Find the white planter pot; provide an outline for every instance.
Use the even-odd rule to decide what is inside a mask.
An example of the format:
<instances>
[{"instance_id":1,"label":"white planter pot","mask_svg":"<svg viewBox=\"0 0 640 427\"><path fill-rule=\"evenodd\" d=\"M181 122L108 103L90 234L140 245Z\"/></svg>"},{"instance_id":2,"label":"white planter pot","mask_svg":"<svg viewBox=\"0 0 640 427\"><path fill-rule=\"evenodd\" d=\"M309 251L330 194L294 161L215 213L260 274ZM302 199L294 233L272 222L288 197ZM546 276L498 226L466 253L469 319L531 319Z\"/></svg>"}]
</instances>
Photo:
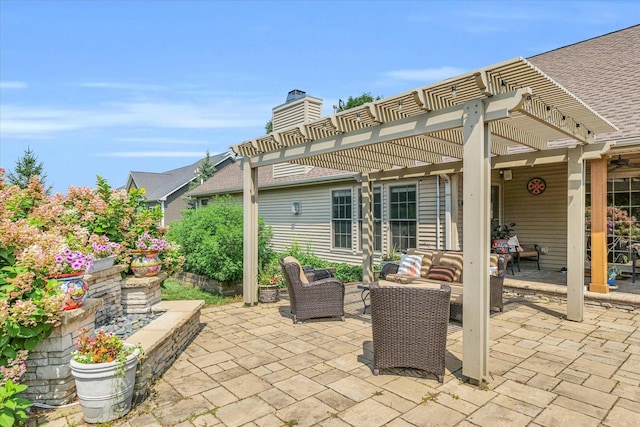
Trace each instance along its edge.
<instances>
[{"instance_id":1,"label":"white planter pot","mask_svg":"<svg viewBox=\"0 0 640 427\"><path fill-rule=\"evenodd\" d=\"M114 265L115 255L111 255L111 256L103 258L99 258L95 260L91 268L86 272L89 274L95 273L99 271L105 270L110 268Z\"/></svg>"},{"instance_id":2,"label":"white planter pot","mask_svg":"<svg viewBox=\"0 0 640 427\"><path fill-rule=\"evenodd\" d=\"M118 361L105 363L87 364L78 363L72 359L70 363L72 374L75 380L77 393L83 412L84 420L89 423L102 423L117 419L125 415L130 411L134 389L137 363L140 350L136 348L134 352L127 357L124 367L124 376L119 370ZM134 345L125 343L125 347Z\"/></svg>"}]
</instances>

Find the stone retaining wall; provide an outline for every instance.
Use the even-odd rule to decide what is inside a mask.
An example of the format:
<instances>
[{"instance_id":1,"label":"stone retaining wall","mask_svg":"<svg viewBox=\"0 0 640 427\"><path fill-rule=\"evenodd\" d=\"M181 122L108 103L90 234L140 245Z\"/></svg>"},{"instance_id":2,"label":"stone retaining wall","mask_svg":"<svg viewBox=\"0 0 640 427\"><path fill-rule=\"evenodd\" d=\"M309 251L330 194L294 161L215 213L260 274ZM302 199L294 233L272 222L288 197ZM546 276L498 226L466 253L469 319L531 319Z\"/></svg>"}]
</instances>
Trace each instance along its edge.
<instances>
[{"instance_id":1,"label":"stone retaining wall","mask_svg":"<svg viewBox=\"0 0 640 427\"><path fill-rule=\"evenodd\" d=\"M243 285L241 281L231 282L219 282L213 279L211 279L205 276L186 272L182 272L173 277L183 284L190 285L199 289L212 293L224 296L235 296L243 294Z\"/></svg>"},{"instance_id":2,"label":"stone retaining wall","mask_svg":"<svg viewBox=\"0 0 640 427\"><path fill-rule=\"evenodd\" d=\"M105 325L112 319L121 316L123 313L121 290L125 282L122 273L126 267L123 265L116 265L108 269L91 274L85 274L84 279L89 287L88 298L102 299L103 303L102 307L96 312L96 325Z\"/></svg>"},{"instance_id":3,"label":"stone retaining wall","mask_svg":"<svg viewBox=\"0 0 640 427\"><path fill-rule=\"evenodd\" d=\"M78 335L76 331L83 326L93 331L95 322L95 316L102 305L102 300L89 298L82 307L69 311L63 312L61 319L62 324L54 328L50 336L38 344L36 348L29 353L29 357L26 362L27 368L23 382L29 387L22 395L29 400L50 405L60 405L68 403L76 397L75 382L73 378L69 364L71 354L75 349L74 342Z\"/></svg>"},{"instance_id":4,"label":"stone retaining wall","mask_svg":"<svg viewBox=\"0 0 640 427\"><path fill-rule=\"evenodd\" d=\"M167 277L167 274L161 272L156 276L139 278L131 276L127 277L122 286L121 304L124 314L146 314L151 312L151 307L161 301L161 291L160 286Z\"/></svg>"},{"instance_id":5,"label":"stone retaining wall","mask_svg":"<svg viewBox=\"0 0 640 427\"><path fill-rule=\"evenodd\" d=\"M170 367L185 348L189 345L201 328L200 321L200 311L205 302L199 300L190 301L164 301L153 307L153 312L164 312L164 314L130 337L126 341L130 343L141 345L145 355L138 370L134 394L136 402L142 401L147 394L149 386L163 374Z\"/></svg>"},{"instance_id":6,"label":"stone retaining wall","mask_svg":"<svg viewBox=\"0 0 640 427\"><path fill-rule=\"evenodd\" d=\"M530 299L547 300L557 301L566 303L567 297L567 293L566 286L553 285L549 284L540 284L532 285L530 284L526 286L516 286L512 285L504 287L504 295L507 297L524 297ZM598 306L606 308L614 308L634 312L640 312L640 295L610 292L606 294L594 292L585 291L584 300L585 305Z\"/></svg>"}]
</instances>

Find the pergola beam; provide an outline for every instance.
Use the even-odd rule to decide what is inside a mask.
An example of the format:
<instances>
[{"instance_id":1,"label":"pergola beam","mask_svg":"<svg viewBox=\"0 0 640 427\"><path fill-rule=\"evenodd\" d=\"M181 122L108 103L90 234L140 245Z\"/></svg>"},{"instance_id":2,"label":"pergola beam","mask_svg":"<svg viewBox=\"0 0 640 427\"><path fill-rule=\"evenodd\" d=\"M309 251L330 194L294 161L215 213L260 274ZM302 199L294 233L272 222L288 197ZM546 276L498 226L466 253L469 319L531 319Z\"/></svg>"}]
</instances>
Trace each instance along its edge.
<instances>
[{"instance_id":1,"label":"pergola beam","mask_svg":"<svg viewBox=\"0 0 640 427\"><path fill-rule=\"evenodd\" d=\"M577 122L573 118L562 114L560 110L556 109L536 98L529 96L517 111L532 119L545 124L559 132L571 138L586 144L593 142L595 135L591 131L587 129L585 125Z\"/></svg>"},{"instance_id":2,"label":"pergola beam","mask_svg":"<svg viewBox=\"0 0 640 427\"><path fill-rule=\"evenodd\" d=\"M547 148L547 143L540 137L530 134L521 129L514 127L503 121L502 121L492 123L492 133L496 136L522 145L537 150L543 150Z\"/></svg>"},{"instance_id":3,"label":"pergola beam","mask_svg":"<svg viewBox=\"0 0 640 427\"><path fill-rule=\"evenodd\" d=\"M304 142L278 150L256 154L250 157L251 163L257 166L262 166L291 161L324 154L329 154L341 151L398 139L413 137L462 127L463 105L456 105L444 109L427 112L404 118L388 123L357 129L345 134L336 135L318 140ZM523 97L530 93L529 89L523 88L504 94L495 96L486 100L486 121L506 119L510 116L510 112L520 107L523 101Z\"/></svg>"}]
</instances>

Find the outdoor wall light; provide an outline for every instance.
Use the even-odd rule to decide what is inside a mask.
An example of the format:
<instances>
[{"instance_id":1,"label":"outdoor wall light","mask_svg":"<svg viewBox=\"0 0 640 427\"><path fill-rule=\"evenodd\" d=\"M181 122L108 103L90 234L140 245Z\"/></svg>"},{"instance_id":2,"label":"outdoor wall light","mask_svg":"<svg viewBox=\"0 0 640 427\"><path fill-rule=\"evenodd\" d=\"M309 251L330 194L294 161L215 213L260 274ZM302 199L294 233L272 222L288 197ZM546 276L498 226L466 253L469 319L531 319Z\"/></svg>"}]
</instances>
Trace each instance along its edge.
<instances>
[{"instance_id":1,"label":"outdoor wall light","mask_svg":"<svg viewBox=\"0 0 640 427\"><path fill-rule=\"evenodd\" d=\"M297 215L299 215L301 212L301 203L299 202L293 202L292 205L291 210L292 214Z\"/></svg>"},{"instance_id":2,"label":"outdoor wall light","mask_svg":"<svg viewBox=\"0 0 640 427\"><path fill-rule=\"evenodd\" d=\"M508 169L503 171L503 179L507 181L512 179L512 170Z\"/></svg>"}]
</instances>

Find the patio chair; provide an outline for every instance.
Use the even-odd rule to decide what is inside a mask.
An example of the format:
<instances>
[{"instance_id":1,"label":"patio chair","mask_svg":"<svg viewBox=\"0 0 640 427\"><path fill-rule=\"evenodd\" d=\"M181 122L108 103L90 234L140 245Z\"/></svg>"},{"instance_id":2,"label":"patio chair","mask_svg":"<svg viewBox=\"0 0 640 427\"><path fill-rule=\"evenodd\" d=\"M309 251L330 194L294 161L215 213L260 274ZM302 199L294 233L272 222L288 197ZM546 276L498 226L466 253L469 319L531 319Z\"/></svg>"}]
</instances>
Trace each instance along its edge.
<instances>
[{"instance_id":1,"label":"patio chair","mask_svg":"<svg viewBox=\"0 0 640 427\"><path fill-rule=\"evenodd\" d=\"M312 270L304 271L302 267L296 258L290 256L279 259L286 281L290 300L290 308L294 324L311 318L334 317L340 317L344 322L344 297L345 291L344 284L338 279L333 277L328 270Z\"/></svg>"},{"instance_id":2,"label":"patio chair","mask_svg":"<svg viewBox=\"0 0 640 427\"><path fill-rule=\"evenodd\" d=\"M414 368L435 374L439 382L443 382L445 370L445 357L450 305L451 288L447 284L435 285L402 285L390 282L382 281L372 283L370 293L373 346L373 374L378 375L381 368Z\"/></svg>"}]
</instances>

